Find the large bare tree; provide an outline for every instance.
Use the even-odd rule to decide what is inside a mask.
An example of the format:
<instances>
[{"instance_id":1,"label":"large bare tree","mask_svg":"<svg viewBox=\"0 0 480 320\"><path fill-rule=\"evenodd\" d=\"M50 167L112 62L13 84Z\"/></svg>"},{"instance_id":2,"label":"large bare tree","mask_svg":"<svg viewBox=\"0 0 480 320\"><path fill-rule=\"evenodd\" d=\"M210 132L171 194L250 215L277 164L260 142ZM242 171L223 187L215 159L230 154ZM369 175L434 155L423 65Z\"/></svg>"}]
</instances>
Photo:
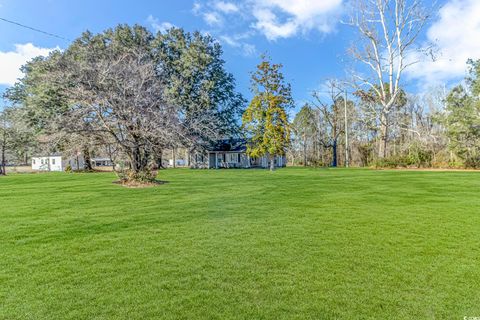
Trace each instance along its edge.
<instances>
[{"instance_id":1,"label":"large bare tree","mask_svg":"<svg viewBox=\"0 0 480 320\"><path fill-rule=\"evenodd\" d=\"M145 171L159 144L165 144L175 130L178 120L172 107L162 98L163 86L161 80L157 77L154 63L146 57L146 53L135 50L118 55L114 54L107 54L107 59L94 59L76 64L67 59L59 75L70 80L72 85L67 89L74 105L62 118L64 128L69 128L69 132L87 131L89 135L95 134L112 138L128 157L133 172L138 173ZM82 122L70 122L75 118L85 120Z\"/></svg>"},{"instance_id":2,"label":"large bare tree","mask_svg":"<svg viewBox=\"0 0 480 320\"><path fill-rule=\"evenodd\" d=\"M389 115L394 107L400 93L402 76L405 70L413 64L418 62L414 57L419 55L413 54L416 50L420 50L416 43L417 38L429 19L429 14L422 4L422 0L352 0L352 13L348 22L358 30L359 38L351 48L351 52L354 58L362 63L366 68L354 74L354 78L359 85L374 93L376 102L380 105L379 116L381 141L378 152L380 157L386 157L387 149L389 122Z\"/></svg>"},{"instance_id":3,"label":"large bare tree","mask_svg":"<svg viewBox=\"0 0 480 320\"><path fill-rule=\"evenodd\" d=\"M332 154L332 167L337 167L338 161L338 143L340 135L345 133L344 108L344 97L342 97L343 93L340 82L334 80L330 80L327 82L328 92L328 103L321 97L325 94L322 92L314 91L312 95L314 99L312 103L320 113L318 118L324 123L323 128L319 129L324 132L320 137L320 141L325 148L331 148Z\"/></svg>"},{"instance_id":4,"label":"large bare tree","mask_svg":"<svg viewBox=\"0 0 480 320\"><path fill-rule=\"evenodd\" d=\"M131 170L129 174L133 180L154 179L151 168L158 164L163 150L174 147L181 146L191 149L203 147L238 125L235 118L244 101L240 94L235 92L233 76L224 70L221 47L212 38L199 33L189 34L180 29L172 29L163 34L152 35L145 27L121 25L98 34L86 32L63 52L54 52L48 58L34 60L24 68L25 76L7 95L18 106L27 110L41 133L47 135L63 151L78 153L82 149L87 151L107 145L115 146L116 153L126 156Z\"/></svg>"}]
</instances>

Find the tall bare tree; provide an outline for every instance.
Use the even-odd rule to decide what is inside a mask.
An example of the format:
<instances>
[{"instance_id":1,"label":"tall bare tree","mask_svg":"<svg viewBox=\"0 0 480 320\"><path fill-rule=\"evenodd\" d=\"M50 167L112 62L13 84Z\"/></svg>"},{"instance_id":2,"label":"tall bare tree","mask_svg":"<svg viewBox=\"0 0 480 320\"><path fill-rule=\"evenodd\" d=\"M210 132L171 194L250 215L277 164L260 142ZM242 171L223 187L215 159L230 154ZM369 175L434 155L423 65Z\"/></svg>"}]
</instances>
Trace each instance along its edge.
<instances>
[{"instance_id":1,"label":"tall bare tree","mask_svg":"<svg viewBox=\"0 0 480 320\"><path fill-rule=\"evenodd\" d=\"M412 53L416 50L420 50L416 43L417 38L429 19L429 14L423 6L421 0L352 0L352 13L348 22L358 30L359 38L351 48L351 52L354 58L362 63L366 68L366 72L357 72L354 76L361 86L366 86L376 94L380 107L379 115L381 142L379 149L379 156L384 158L387 154L388 132L389 126L388 117L394 106L400 92L402 75L407 68L418 61Z\"/></svg>"},{"instance_id":2,"label":"tall bare tree","mask_svg":"<svg viewBox=\"0 0 480 320\"><path fill-rule=\"evenodd\" d=\"M354 106L352 101L345 101L345 83L336 79L332 79L327 82L328 92L315 91L312 93L313 97L312 105L315 106L319 114L317 118L319 120L318 127L318 131L322 133L318 135L319 140L325 149L326 148L331 149L332 155L332 166L336 167L338 163L338 149L339 141L341 134L346 140L346 126L348 126L348 118L351 118ZM344 153L348 152L345 146Z\"/></svg>"},{"instance_id":3,"label":"tall bare tree","mask_svg":"<svg viewBox=\"0 0 480 320\"><path fill-rule=\"evenodd\" d=\"M72 107L61 118L63 128L68 128L68 132L78 132L85 130L90 135L106 136L112 138L127 156L134 173L139 174L145 172L158 144L164 143L175 130L178 120L172 106L166 103L162 96L163 89L162 80L158 77L154 62L149 57L149 52L136 48L131 48L120 53L113 50L98 49L90 45L82 49L84 55L79 64L67 53L57 73L52 74L63 79L68 79L70 85L66 89L72 101ZM76 118L89 120L72 124L71 120ZM106 141L105 136L102 140Z\"/></svg>"},{"instance_id":4,"label":"tall bare tree","mask_svg":"<svg viewBox=\"0 0 480 320\"><path fill-rule=\"evenodd\" d=\"M6 155L8 139L9 131L9 127L7 118L6 113L5 111L1 111L0 114L0 175L6 175Z\"/></svg>"}]
</instances>

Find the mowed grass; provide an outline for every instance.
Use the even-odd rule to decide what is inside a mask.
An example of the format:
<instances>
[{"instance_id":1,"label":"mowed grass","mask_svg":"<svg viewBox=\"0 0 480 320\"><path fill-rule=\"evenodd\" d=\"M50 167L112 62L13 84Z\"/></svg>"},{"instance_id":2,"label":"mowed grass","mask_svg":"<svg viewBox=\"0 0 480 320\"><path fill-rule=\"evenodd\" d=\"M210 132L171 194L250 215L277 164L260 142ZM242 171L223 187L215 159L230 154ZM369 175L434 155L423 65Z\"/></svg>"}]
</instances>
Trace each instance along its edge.
<instances>
[{"instance_id":1,"label":"mowed grass","mask_svg":"<svg viewBox=\"0 0 480 320\"><path fill-rule=\"evenodd\" d=\"M261 170L168 170L160 172L160 178L169 182L155 188L129 189L113 184L114 176L109 173L87 174L19 174L0 178L0 319L461 319L465 316L480 316L480 174L473 172L440 172L306 169L289 167L272 173Z\"/></svg>"}]
</instances>

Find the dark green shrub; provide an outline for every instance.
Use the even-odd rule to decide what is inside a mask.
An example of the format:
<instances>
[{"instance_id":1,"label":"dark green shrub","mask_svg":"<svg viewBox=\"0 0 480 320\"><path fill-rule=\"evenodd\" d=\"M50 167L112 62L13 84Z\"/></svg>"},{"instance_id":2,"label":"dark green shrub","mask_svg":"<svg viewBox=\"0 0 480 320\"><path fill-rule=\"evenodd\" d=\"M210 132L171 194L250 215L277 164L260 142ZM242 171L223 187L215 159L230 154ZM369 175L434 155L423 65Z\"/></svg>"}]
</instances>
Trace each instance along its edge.
<instances>
[{"instance_id":1,"label":"dark green shrub","mask_svg":"<svg viewBox=\"0 0 480 320\"><path fill-rule=\"evenodd\" d=\"M480 167L480 156L471 156L467 158L466 158L464 162L464 164L465 168L475 169L479 169Z\"/></svg>"},{"instance_id":2,"label":"dark green shrub","mask_svg":"<svg viewBox=\"0 0 480 320\"><path fill-rule=\"evenodd\" d=\"M373 159L373 152L374 148L373 144L369 143L365 143L367 144L362 144L357 147L360 155L361 165L364 166L368 166L371 162L372 157Z\"/></svg>"},{"instance_id":3,"label":"dark green shrub","mask_svg":"<svg viewBox=\"0 0 480 320\"><path fill-rule=\"evenodd\" d=\"M422 147L417 144L414 144L410 146L408 154L406 157L405 162L406 162L408 166L425 167L430 167L432 162L433 154L432 152L428 150L424 150Z\"/></svg>"},{"instance_id":4,"label":"dark green shrub","mask_svg":"<svg viewBox=\"0 0 480 320\"><path fill-rule=\"evenodd\" d=\"M128 169L129 170L116 171L117 175L120 180L121 181L125 183L130 182L151 183L155 182L158 173L156 170L152 170L148 169L142 171L136 172L132 170Z\"/></svg>"},{"instance_id":5,"label":"dark green shrub","mask_svg":"<svg viewBox=\"0 0 480 320\"><path fill-rule=\"evenodd\" d=\"M380 159L377 159L374 163L375 167L380 168L390 168L407 167L408 165L408 161L409 160L404 157L400 156L393 156L384 158Z\"/></svg>"}]
</instances>

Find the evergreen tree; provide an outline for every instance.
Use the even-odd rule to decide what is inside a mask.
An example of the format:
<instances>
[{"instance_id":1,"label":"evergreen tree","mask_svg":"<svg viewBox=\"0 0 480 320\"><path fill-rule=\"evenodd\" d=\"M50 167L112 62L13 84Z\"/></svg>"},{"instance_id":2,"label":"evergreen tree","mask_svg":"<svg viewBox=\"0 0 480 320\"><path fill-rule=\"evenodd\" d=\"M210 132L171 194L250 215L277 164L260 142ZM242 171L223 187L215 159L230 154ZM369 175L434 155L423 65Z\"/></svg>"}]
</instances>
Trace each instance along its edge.
<instances>
[{"instance_id":1,"label":"evergreen tree","mask_svg":"<svg viewBox=\"0 0 480 320\"><path fill-rule=\"evenodd\" d=\"M242 117L243 127L246 131L250 139L247 145L247 154L252 157L268 156L270 163L270 170L273 171L275 166L275 156L284 155L286 149L290 142L290 126L288 119L287 110L293 106L293 100L291 96L291 85L285 82L284 77L281 71L282 64L273 64L266 56L262 56L262 62L257 66L257 70L253 73L251 78L254 97Z\"/></svg>"},{"instance_id":2,"label":"evergreen tree","mask_svg":"<svg viewBox=\"0 0 480 320\"><path fill-rule=\"evenodd\" d=\"M480 167L480 101L479 97L480 89L480 82L479 78L480 72L480 60L475 62L469 60L470 70L470 75L467 79L468 89L460 85L452 89L446 100L446 112L443 120L447 130L447 135L450 141L449 146L465 163L466 167Z\"/></svg>"}]
</instances>

